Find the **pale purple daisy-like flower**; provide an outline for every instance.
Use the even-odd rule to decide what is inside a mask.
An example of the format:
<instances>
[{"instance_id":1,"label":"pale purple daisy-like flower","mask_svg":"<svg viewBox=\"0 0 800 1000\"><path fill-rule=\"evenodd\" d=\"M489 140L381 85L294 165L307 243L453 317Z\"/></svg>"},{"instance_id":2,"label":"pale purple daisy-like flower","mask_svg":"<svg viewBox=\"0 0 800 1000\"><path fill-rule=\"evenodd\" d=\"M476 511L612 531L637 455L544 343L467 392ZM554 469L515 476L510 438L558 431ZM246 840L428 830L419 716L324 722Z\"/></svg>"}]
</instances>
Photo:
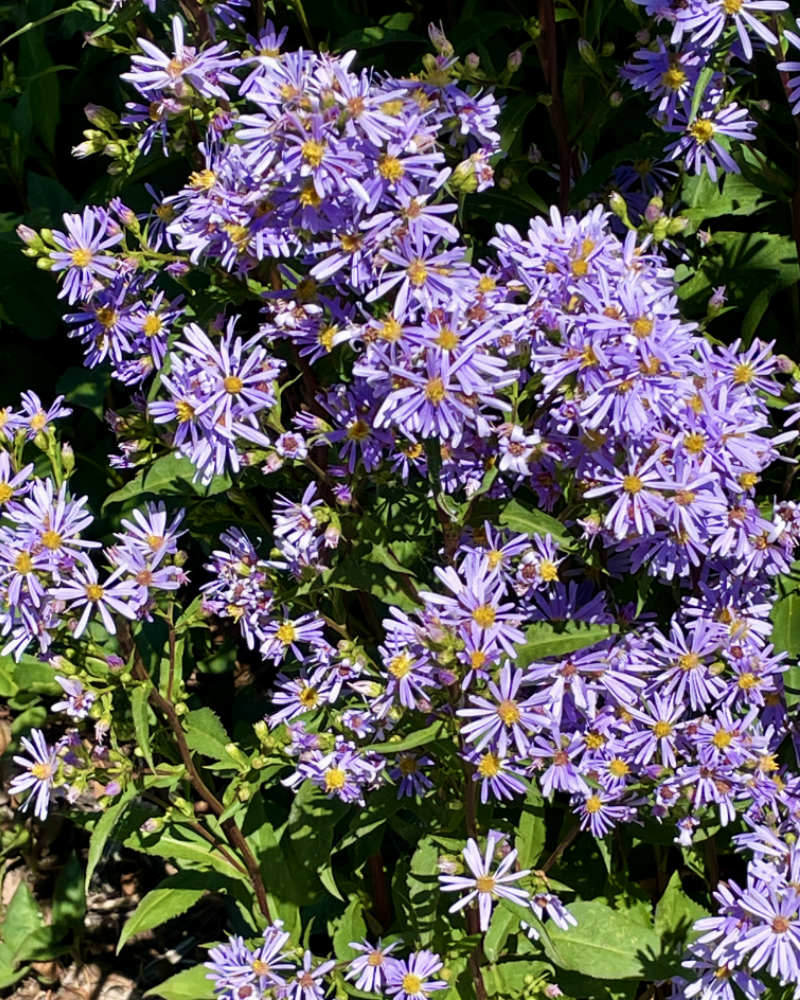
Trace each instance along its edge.
<instances>
[{"instance_id":1,"label":"pale purple daisy-like flower","mask_svg":"<svg viewBox=\"0 0 800 1000\"><path fill-rule=\"evenodd\" d=\"M541 728L541 715L534 710L546 700L547 694L538 693L530 698L519 700L518 693L524 674L507 663L501 669L498 682L489 682L488 687L493 700L478 696L470 696L470 707L458 710L459 717L469 720L462 728L464 739L475 743L477 749L481 749L488 743L497 744L498 752L503 755L513 740L520 755L526 756L530 742L529 735Z\"/></svg>"},{"instance_id":2,"label":"pale purple daisy-like flower","mask_svg":"<svg viewBox=\"0 0 800 1000\"><path fill-rule=\"evenodd\" d=\"M21 745L29 756L14 755L14 762L24 768L23 773L15 777L9 785L9 793L16 796L28 791L28 796L21 809L26 810L34 803L34 815L42 821L47 817L57 763L56 749L48 745L41 730L35 729L31 731L31 738L21 737Z\"/></svg>"},{"instance_id":3,"label":"pale purple daisy-like flower","mask_svg":"<svg viewBox=\"0 0 800 1000\"><path fill-rule=\"evenodd\" d=\"M442 967L443 963L438 954L425 950L410 954L406 960L393 961L388 970L385 991L396 1000L426 1000L431 992L448 988L449 982L431 979Z\"/></svg>"},{"instance_id":4,"label":"pale purple daisy-like flower","mask_svg":"<svg viewBox=\"0 0 800 1000\"><path fill-rule=\"evenodd\" d=\"M753 926L744 930L734 947L738 955L748 955L747 963L753 971L768 965L770 974L779 980L782 984L795 983L800 979L800 920L797 913L800 908L800 893L793 888L780 889L770 885L757 890L753 888L745 891L739 901L741 908L754 919Z\"/></svg>"},{"instance_id":5,"label":"pale purple daisy-like flower","mask_svg":"<svg viewBox=\"0 0 800 1000\"><path fill-rule=\"evenodd\" d=\"M388 967L396 960L390 957L391 952L399 946L399 942L393 942L384 946L380 938L373 947L366 939L362 942L350 942L348 946L359 953L349 964L344 979L351 980L355 979L355 989L371 993L380 993L386 981Z\"/></svg>"},{"instance_id":6,"label":"pale purple daisy-like flower","mask_svg":"<svg viewBox=\"0 0 800 1000\"><path fill-rule=\"evenodd\" d=\"M679 42L685 33L689 33L692 43L708 48L712 47L731 23L735 26L745 58L752 59L753 47L749 31L753 32L764 42L770 45L777 44L777 36L756 16L762 12L775 12L786 10L789 5L783 0L697 0L677 10L675 26L672 37L672 42Z\"/></svg>"},{"instance_id":7,"label":"pale purple daisy-like flower","mask_svg":"<svg viewBox=\"0 0 800 1000\"><path fill-rule=\"evenodd\" d=\"M713 104L702 109L690 120L688 111L684 109L676 114L673 124L665 126L665 131L683 133L665 151L668 158L673 159L683 156L687 167L695 174L700 174L706 168L711 179L717 180L717 163L729 173L740 173L739 168L726 147L719 139L736 139L743 142L752 141L755 122L749 115L748 110L732 102L723 107Z\"/></svg>"},{"instance_id":8,"label":"pale purple daisy-like flower","mask_svg":"<svg viewBox=\"0 0 800 1000\"><path fill-rule=\"evenodd\" d=\"M66 697L51 706L51 711L56 712L64 712L77 721L86 718L96 698L94 693L86 690L80 680L74 677L69 678L58 675L54 678L61 687Z\"/></svg>"},{"instance_id":9,"label":"pale purple daisy-like flower","mask_svg":"<svg viewBox=\"0 0 800 1000\"><path fill-rule=\"evenodd\" d=\"M325 990L322 977L336 965L335 960L330 960L313 967L313 957L310 951L305 951L302 967L297 970L295 978L289 984L286 995L293 1000L323 1000Z\"/></svg>"},{"instance_id":10,"label":"pale purple daisy-like flower","mask_svg":"<svg viewBox=\"0 0 800 1000\"><path fill-rule=\"evenodd\" d=\"M777 64L777 69L782 73L795 75L789 76L786 82L787 95L791 106L792 115L800 115L800 61L784 61ZM800 35L786 29L784 36L795 48L800 49ZM800 19L797 19L797 25L800 29Z\"/></svg>"},{"instance_id":11,"label":"pale purple daisy-like flower","mask_svg":"<svg viewBox=\"0 0 800 1000\"><path fill-rule=\"evenodd\" d=\"M57 249L51 252L52 270L56 272L66 270L66 275L59 297L66 296L70 305L80 298L89 296L98 278L115 278L117 266L116 258L104 252L122 240L122 234L104 209L87 205L82 215L68 214L63 215L66 232L54 231L53 236Z\"/></svg>"},{"instance_id":12,"label":"pale purple daisy-like flower","mask_svg":"<svg viewBox=\"0 0 800 1000\"><path fill-rule=\"evenodd\" d=\"M482 857L475 839L470 838L462 853L472 876L440 875L441 890L448 892L466 892L448 911L457 912L477 898L481 932L488 929L494 902L502 897L525 906L529 901L529 892L512 884L530 873L527 869L515 871L514 866L517 856L517 850L510 850L493 873L492 869L496 848L505 838L503 834L496 831L489 831L485 852Z\"/></svg>"},{"instance_id":13,"label":"pale purple daisy-like flower","mask_svg":"<svg viewBox=\"0 0 800 1000\"><path fill-rule=\"evenodd\" d=\"M50 595L57 600L70 601L69 610L73 611L82 608L74 633L76 638L82 634L94 612L99 614L105 628L111 634L116 634L116 627L112 616L112 612L131 618L135 617L135 609L127 602L135 589L135 583L122 581L118 578L124 573L124 567L117 567L101 585L96 568L89 562L75 568L71 579L50 591Z\"/></svg>"}]
</instances>

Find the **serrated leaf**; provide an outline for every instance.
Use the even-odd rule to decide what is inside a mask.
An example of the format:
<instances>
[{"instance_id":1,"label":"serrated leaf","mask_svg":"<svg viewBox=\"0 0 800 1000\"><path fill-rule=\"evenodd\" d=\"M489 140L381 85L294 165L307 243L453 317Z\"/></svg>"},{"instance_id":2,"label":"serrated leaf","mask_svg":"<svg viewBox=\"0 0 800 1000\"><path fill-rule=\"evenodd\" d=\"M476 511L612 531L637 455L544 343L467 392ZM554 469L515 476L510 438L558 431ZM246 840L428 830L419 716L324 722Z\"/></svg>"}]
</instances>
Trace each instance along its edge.
<instances>
[{"instance_id":1,"label":"serrated leaf","mask_svg":"<svg viewBox=\"0 0 800 1000\"><path fill-rule=\"evenodd\" d=\"M334 953L337 959L343 961L352 960L358 953L350 947L350 942L357 942L363 939L367 934L367 926L363 916L363 905L359 897L353 897L349 902L342 916L338 919L335 930L332 936Z\"/></svg>"},{"instance_id":2,"label":"serrated leaf","mask_svg":"<svg viewBox=\"0 0 800 1000\"><path fill-rule=\"evenodd\" d=\"M550 922L547 926L548 935L542 939L545 954L559 967L603 980L624 979L658 979L667 978L679 969L679 960L672 962L665 960L663 944L655 929L645 927L636 919L597 900L572 902L569 908L578 923L565 931Z\"/></svg>"},{"instance_id":3,"label":"serrated leaf","mask_svg":"<svg viewBox=\"0 0 800 1000\"><path fill-rule=\"evenodd\" d=\"M185 717L185 736L187 744L192 751L218 761L223 761L236 768L238 764L225 748L231 741L221 721L211 708L204 707L187 713Z\"/></svg>"},{"instance_id":4,"label":"serrated leaf","mask_svg":"<svg viewBox=\"0 0 800 1000\"><path fill-rule=\"evenodd\" d=\"M157 997L163 1000L213 1000L215 995L212 981L207 978L209 971L204 965L199 965L178 973L158 986L147 991L143 996L148 997Z\"/></svg>"}]
</instances>

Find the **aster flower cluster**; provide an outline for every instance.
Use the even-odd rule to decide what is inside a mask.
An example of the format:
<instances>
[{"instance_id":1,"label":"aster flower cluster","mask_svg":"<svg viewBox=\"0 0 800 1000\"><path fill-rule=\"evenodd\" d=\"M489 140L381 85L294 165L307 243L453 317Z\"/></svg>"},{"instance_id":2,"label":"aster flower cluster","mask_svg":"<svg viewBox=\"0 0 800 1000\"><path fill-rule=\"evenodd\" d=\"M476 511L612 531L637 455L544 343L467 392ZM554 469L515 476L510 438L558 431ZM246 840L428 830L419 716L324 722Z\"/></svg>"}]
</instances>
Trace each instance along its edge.
<instances>
[{"instance_id":1,"label":"aster flower cluster","mask_svg":"<svg viewBox=\"0 0 800 1000\"><path fill-rule=\"evenodd\" d=\"M29 254L57 275L87 367L102 365L135 390L134 415L110 415L127 466L164 453L189 459L200 491L226 476L232 510L240 500L263 537L231 524L209 548L201 611L270 666L269 705L254 731L265 754L240 762L236 744L212 740L220 772L233 759L251 782L205 798L223 830L266 765L289 793L309 792L342 817L383 799L410 808L463 800L468 828L430 882L435 906L466 915L467 934L488 932L499 900L530 917L516 924L535 941L545 919L564 932L576 921L542 874L520 866L507 815L535 796L572 813L573 826L599 840L627 824L659 824L682 849L719 827L732 829L748 862L746 885L720 884L717 914L700 921L674 997L759 997L766 979L795 985L798 973L796 822L799 780L786 752L797 732L783 692L788 657L772 647L770 614L777 578L791 571L800 535L798 504L759 496L758 486L798 431L774 429L769 401L782 393L782 365L769 342L712 344L679 311L674 274L653 239L615 235L606 209L532 219L526 234L500 223L482 257L462 234L456 200L489 187L500 150L495 96L462 83L452 48L438 29L422 74L406 78L353 69L355 56L283 50L286 34L270 25L239 54L214 32L237 24L245 3L216 4L206 46L189 44L178 16L165 49L142 37L125 81L139 92L125 120L142 157L191 146L194 166L177 192L155 193L152 210L138 217L120 201L65 217L63 231L23 234ZM0 548L4 653L117 631L118 619L147 620L186 579L177 548L183 516L154 503L133 511L109 546L84 537L92 522L87 500L70 495L65 474L42 479L20 458L26 440L57 458L50 423L67 412L60 398L48 411L29 393L19 411L0 410ZM654 112L692 171L737 170L726 142L753 138L748 111L729 101L732 63L719 60L694 113L693 93L723 45L741 62L777 40L762 18L787 6L781 0L699 1L668 9L647 0L648 11L671 25L671 43L641 50L625 75L654 100ZM420 576L402 573L404 600L352 628L340 570L364 545L383 488L409 493L444 530L420 558ZM207 975L222 1000L320 1000L343 970L303 949L263 904L268 926L257 945L238 936L210 951ZM442 956L426 948L399 959L400 943L362 940L342 975L358 992L418 1000L447 987ZM70 734L54 747L36 730L12 787L43 818L54 790L78 788L66 768L80 750ZM103 694L67 672L55 710L81 722ZM195 271L213 276L213 311L204 308L191 280ZM397 577L402 562L376 538L375 550ZM267 506L246 494L280 478ZM167 296L176 281L187 296Z\"/></svg>"},{"instance_id":2,"label":"aster flower cluster","mask_svg":"<svg viewBox=\"0 0 800 1000\"><path fill-rule=\"evenodd\" d=\"M117 534L117 543L102 550L111 571L102 576L90 555L101 544L84 536L94 519L86 497L71 497L65 479L57 486L53 478L34 475L34 464L15 460L18 449L0 451L0 561L0 610L2 617L3 654L13 654L17 659L34 643L41 654L48 654L55 634L66 628L75 639L81 636L91 619L98 618L108 634L116 632L115 615L139 620L149 615L158 591L175 591L187 577L173 562L181 515L169 522L163 505L150 505L133 513L133 520L122 522L126 531ZM50 453L56 439L50 422L69 413L60 396L47 411L34 394L27 393L21 410L4 409L3 432L7 441L23 445L29 437Z\"/></svg>"},{"instance_id":3,"label":"aster flower cluster","mask_svg":"<svg viewBox=\"0 0 800 1000\"><path fill-rule=\"evenodd\" d=\"M790 7L784 0L698 0L678 5L663 4L660 0L637 0L653 18L670 31L669 39L645 29L639 34L645 46L637 50L622 72L622 77L652 100L651 115L667 134L676 136L665 149L667 160L682 158L688 170L698 175L705 168L713 181L720 172L738 173L740 168L732 155L732 143L750 143L754 138L755 121L746 107L732 99L748 75L745 68L759 51L766 50L781 60L784 46L772 27L777 15ZM797 80L789 74L795 73L800 64L780 60L776 69L785 74L787 95L796 114ZM792 45L798 45L797 36L786 30L783 37Z\"/></svg>"},{"instance_id":4,"label":"aster flower cluster","mask_svg":"<svg viewBox=\"0 0 800 1000\"><path fill-rule=\"evenodd\" d=\"M267 927L263 934L264 942L251 949L241 937L232 938L225 944L210 950L206 966L210 971L207 978L213 982L215 994L222 1000L261 1000L268 997L291 997L297 1000L322 1000L328 989L326 977L336 965L334 961L315 963L311 952L305 950L301 960L285 948L290 938L279 919ZM443 966L442 958L430 951L424 950L412 953L403 960L392 954L400 942L384 943L379 939L374 946L366 940L350 943L350 948L359 954L348 965L345 978L353 981L357 990L397 1000L425 1000L432 993L449 987L446 981L434 978Z\"/></svg>"}]
</instances>

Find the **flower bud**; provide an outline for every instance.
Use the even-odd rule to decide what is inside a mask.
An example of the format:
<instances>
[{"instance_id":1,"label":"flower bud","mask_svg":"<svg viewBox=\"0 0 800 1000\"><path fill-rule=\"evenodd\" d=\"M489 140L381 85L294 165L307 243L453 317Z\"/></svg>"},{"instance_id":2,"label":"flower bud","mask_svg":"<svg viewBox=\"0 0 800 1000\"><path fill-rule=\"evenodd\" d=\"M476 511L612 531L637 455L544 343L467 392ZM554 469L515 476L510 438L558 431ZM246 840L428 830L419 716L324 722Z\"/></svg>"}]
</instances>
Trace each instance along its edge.
<instances>
[{"instance_id":1,"label":"flower bud","mask_svg":"<svg viewBox=\"0 0 800 1000\"><path fill-rule=\"evenodd\" d=\"M579 38L577 43L579 54L585 63L592 68L597 68L597 56L590 42L583 38Z\"/></svg>"},{"instance_id":2,"label":"flower bud","mask_svg":"<svg viewBox=\"0 0 800 1000\"><path fill-rule=\"evenodd\" d=\"M512 73L516 72L520 67L522 63L522 52L518 49L511 52L508 56L506 66L508 71Z\"/></svg>"},{"instance_id":3,"label":"flower bud","mask_svg":"<svg viewBox=\"0 0 800 1000\"><path fill-rule=\"evenodd\" d=\"M17 228L16 233L20 240L28 246L37 248L42 246L42 241L38 233L30 227L21 223Z\"/></svg>"},{"instance_id":4,"label":"flower bud","mask_svg":"<svg viewBox=\"0 0 800 1000\"><path fill-rule=\"evenodd\" d=\"M615 90L609 96L609 103L612 108L617 108L621 106L624 102L624 98L623 94L619 91Z\"/></svg>"},{"instance_id":5,"label":"flower bud","mask_svg":"<svg viewBox=\"0 0 800 1000\"><path fill-rule=\"evenodd\" d=\"M453 188L458 192L467 194L475 192L478 184L474 165L471 160L464 160L456 166L451 176L450 181Z\"/></svg>"},{"instance_id":6,"label":"flower bud","mask_svg":"<svg viewBox=\"0 0 800 1000\"><path fill-rule=\"evenodd\" d=\"M249 786L243 785L237 791L237 797L240 802L246 802L250 800L252 792Z\"/></svg>"},{"instance_id":7,"label":"flower bud","mask_svg":"<svg viewBox=\"0 0 800 1000\"><path fill-rule=\"evenodd\" d=\"M84 112L89 122L99 128L107 130L111 129L119 123L119 118L117 114L110 109L102 106L89 103L84 107Z\"/></svg>"},{"instance_id":8,"label":"flower bud","mask_svg":"<svg viewBox=\"0 0 800 1000\"><path fill-rule=\"evenodd\" d=\"M481 59L477 53L471 52L465 58L465 66L468 70L473 71L477 70Z\"/></svg>"},{"instance_id":9,"label":"flower bud","mask_svg":"<svg viewBox=\"0 0 800 1000\"><path fill-rule=\"evenodd\" d=\"M654 196L649 202L645 209L644 214L645 219L648 223L653 224L660 218L663 210L663 200L658 196Z\"/></svg>"},{"instance_id":10,"label":"flower bud","mask_svg":"<svg viewBox=\"0 0 800 1000\"><path fill-rule=\"evenodd\" d=\"M614 54L615 48L614 43L609 41L603 44L601 48L601 55L606 58L610 57Z\"/></svg>"},{"instance_id":11,"label":"flower bud","mask_svg":"<svg viewBox=\"0 0 800 1000\"><path fill-rule=\"evenodd\" d=\"M61 459L63 470L66 476L69 477L74 470L75 466L75 458L74 451L70 444L66 442L61 445Z\"/></svg>"}]
</instances>

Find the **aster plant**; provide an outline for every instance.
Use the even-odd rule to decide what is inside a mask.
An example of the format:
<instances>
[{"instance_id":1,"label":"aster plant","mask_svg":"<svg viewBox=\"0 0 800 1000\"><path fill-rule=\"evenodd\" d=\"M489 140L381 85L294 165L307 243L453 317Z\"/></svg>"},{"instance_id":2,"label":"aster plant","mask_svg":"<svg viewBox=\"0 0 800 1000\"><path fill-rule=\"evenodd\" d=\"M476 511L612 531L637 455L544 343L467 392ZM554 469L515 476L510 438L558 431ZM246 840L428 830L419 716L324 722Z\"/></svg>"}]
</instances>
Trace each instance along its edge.
<instances>
[{"instance_id":1,"label":"aster plant","mask_svg":"<svg viewBox=\"0 0 800 1000\"><path fill-rule=\"evenodd\" d=\"M211 897L221 901L213 940L152 993L168 1000L547 997L706 1000L797 996L800 989L800 745L796 715L799 509L793 497L800 371L761 330L754 305L736 330L707 329L726 309L726 286L709 280L714 237L698 228L732 190L760 209L763 191L752 182L763 109L749 96L747 64L764 59L796 112L795 35L783 0L638 1L626 64L613 69L584 36L569 54L614 106L645 97L651 164L619 152L607 177L564 124L554 7L545 0L501 70L457 49L435 23L420 63L401 69L372 66L365 47L317 46L301 3L284 26L247 0L203 4L129 0L103 10L91 40L126 53L124 109L87 108L91 125L75 156L106 155L113 190L50 228L19 227L22 252L51 277L75 359L108 389L106 491L88 496L69 436L80 394L41 399L30 389L0 410L0 637L12 708L44 698L13 752L9 792L35 837L53 813L77 819L87 833L86 887L113 845L170 860L176 871L147 894L122 928L119 947ZM553 206L536 194L537 154L529 148L524 182L510 121L528 99L512 81L528 54L542 65L558 163L545 165ZM18 979L21 956L0 954L0 983Z\"/></svg>"}]
</instances>

